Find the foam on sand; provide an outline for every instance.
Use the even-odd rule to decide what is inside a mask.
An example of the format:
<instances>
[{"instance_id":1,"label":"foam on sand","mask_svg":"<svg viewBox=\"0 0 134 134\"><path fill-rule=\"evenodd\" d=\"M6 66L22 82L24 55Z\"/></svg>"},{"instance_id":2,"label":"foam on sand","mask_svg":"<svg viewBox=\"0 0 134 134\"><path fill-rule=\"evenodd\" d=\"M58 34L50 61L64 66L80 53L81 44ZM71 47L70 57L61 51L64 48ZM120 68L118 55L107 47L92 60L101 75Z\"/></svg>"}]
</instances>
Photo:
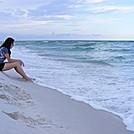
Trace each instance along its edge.
<instances>
[{"instance_id":1,"label":"foam on sand","mask_svg":"<svg viewBox=\"0 0 134 134\"><path fill-rule=\"evenodd\" d=\"M26 133L31 134L70 134L124 134L134 134L134 132L128 131L126 130L125 126L120 118L110 113L103 111L93 109L89 105L73 100L68 96L64 95L56 90L45 87L32 83L22 81L18 79L19 77L15 72L11 71L5 73L8 75L1 73L0 74L0 120L1 118L0 127L1 133L11 134L15 134L19 133L22 134Z\"/></svg>"}]
</instances>

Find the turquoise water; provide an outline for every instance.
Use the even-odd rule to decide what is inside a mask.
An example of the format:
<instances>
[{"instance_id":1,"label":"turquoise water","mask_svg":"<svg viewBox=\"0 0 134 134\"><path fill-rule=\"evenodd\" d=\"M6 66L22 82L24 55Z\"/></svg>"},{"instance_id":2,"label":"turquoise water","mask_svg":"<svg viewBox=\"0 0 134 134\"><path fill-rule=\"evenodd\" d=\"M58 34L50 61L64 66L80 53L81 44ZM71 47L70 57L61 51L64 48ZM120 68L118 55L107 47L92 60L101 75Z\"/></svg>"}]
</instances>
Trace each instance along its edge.
<instances>
[{"instance_id":1,"label":"turquoise water","mask_svg":"<svg viewBox=\"0 0 134 134\"><path fill-rule=\"evenodd\" d=\"M25 70L29 76L36 78L36 83L56 89L65 94L69 95L74 99L87 103L98 109L102 109L113 113L120 116L123 120L123 122L127 125L127 129L134 131L134 69L134 41L18 41L15 45L12 52L12 56L16 58L21 58L25 63Z\"/></svg>"}]
</instances>

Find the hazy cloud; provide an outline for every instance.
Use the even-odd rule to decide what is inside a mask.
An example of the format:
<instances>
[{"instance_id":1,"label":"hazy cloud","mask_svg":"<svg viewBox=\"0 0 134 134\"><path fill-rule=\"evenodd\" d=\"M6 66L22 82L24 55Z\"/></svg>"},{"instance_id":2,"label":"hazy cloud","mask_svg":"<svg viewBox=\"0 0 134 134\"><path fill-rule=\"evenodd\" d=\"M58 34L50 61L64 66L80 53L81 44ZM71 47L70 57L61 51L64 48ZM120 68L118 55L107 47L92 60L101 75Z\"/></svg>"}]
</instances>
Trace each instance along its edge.
<instances>
[{"instance_id":1,"label":"hazy cloud","mask_svg":"<svg viewBox=\"0 0 134 134\"><path fill-rule=\"evenodd\" d=\"M61 37L65 37L75 38L80 37L92 38L97 37L99 38L103 36L92 36L95 35L102 35L111 33L113 35L120 31L124 30L124 32L134 34L134 32L132 29L134 21L134 1L130 0L73 0L65 0L67 1L59 0L9 0L0 1L0 22L1 32L6 34L11 33L14 35L20 34L38 35L42 36L44 35L56 37L60 36ZM53 32L58 34L54 35L56 36L50 34ZM62 33L65 36L61 36Z\"/></svg>"},{"instance_id":2,"label":"hazy cloud","mask_svg":"<svg viewBox=\"0 0 134 134\"><path fill-rule=\"evenodd\" d=\"M126 6L112 6L108 5L106 6L102 6L92 7L87 11L90 11L92 13L97 13L95 14L99 13L103 13L116 12L122 12L120 13L127 12L125 13L130 12L134 12L134 7Z\"/></svg>"},{"instance_id":3,"label":"hazy cloud","mask_svg":"<svg viewBox=\"0 0 134 134\"><path fill-rule=\"evenodd\" d=\"M85 0L86 2L91 3L98 3L106 1L107 0Z\"/></svg>"}]
</instances>

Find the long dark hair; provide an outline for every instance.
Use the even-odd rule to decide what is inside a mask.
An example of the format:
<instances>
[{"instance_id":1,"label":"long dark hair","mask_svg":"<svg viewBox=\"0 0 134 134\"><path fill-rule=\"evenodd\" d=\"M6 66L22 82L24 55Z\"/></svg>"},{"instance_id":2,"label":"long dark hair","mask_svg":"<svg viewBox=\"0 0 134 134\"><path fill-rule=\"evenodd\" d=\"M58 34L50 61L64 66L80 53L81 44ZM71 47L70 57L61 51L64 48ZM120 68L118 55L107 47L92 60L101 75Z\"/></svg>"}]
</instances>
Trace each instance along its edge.
<instances>
[{"instance_id":1,"label":"long dark hair","mask_svg":"<svg viewBox=\"0 0 134 134\"><path fill-rule=\"evenodd\" d=\"M14 43L14 39L10 37L8 37L3 43L0 47L1 48L2 47L6 47L8 49L9 57L11 54L11 50L10 52L11 44L12 43Z\"/></svg>"}]
</instances>

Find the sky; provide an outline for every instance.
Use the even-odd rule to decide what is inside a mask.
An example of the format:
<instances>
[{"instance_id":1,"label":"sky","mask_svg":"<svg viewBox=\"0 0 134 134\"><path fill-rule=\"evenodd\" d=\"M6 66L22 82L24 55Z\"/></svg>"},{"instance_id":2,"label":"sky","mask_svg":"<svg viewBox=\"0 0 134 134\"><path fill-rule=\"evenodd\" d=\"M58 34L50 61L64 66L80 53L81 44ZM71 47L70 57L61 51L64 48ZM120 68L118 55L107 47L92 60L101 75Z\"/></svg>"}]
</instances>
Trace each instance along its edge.
<instances>
[{"instance_id":1,"label":"sky","mask_svg":"<svg viewBox=\"0 0 134 134\"><path fill-rule=\"evenodd\" d=\"M38 40L43 39L47 40L56 39L77 39L82 40L80 39L95 40L134 40L134 0L9 0L0 0L0 40L4 40L7 36L11 36L18 40L32 40L30 39Z\"/></svg>"}]
</instances>

